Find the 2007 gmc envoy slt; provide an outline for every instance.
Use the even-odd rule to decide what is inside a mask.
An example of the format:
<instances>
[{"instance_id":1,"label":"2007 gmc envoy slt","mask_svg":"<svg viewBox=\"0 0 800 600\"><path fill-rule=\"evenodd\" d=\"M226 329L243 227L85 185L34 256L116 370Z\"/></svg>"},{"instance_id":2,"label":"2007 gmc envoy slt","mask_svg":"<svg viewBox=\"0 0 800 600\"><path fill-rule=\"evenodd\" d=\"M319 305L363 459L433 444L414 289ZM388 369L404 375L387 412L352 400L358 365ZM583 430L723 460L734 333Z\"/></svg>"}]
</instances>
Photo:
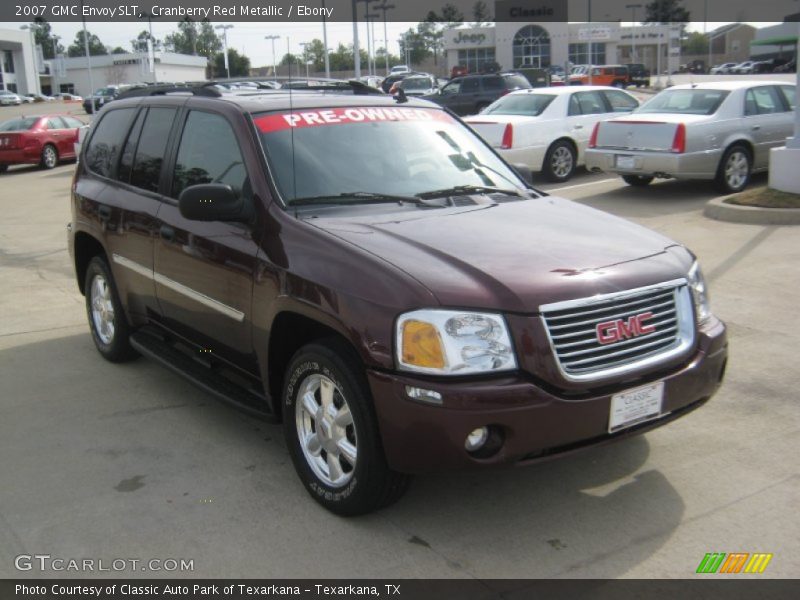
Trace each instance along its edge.
<instances>
[{"instance_id":1,"label":"2007 gmc envoy slt","mask_svg":"<svg viewBox=\"0 0 800 600\"><path fill-rule=\"evenodd\" d=\"M694 256L683 246L626 220L532 189L521 166L512 168L452 113L425 101L385 95L359 84L330 81L316 88L228 93L210 87L136 90L101 110L84 142L73 184L69 243L94 342L102 357L118 363L143 353L185 376L214 395L269 420L281 420L294 465L309 494L330 510L343 516L364 513L394 502L407 489L411 474L430 470L524 464L646 431L692 411L710 398L722 381L727 355L725 325L710 312L706 285Z\"/></svg>"}]
</instances>

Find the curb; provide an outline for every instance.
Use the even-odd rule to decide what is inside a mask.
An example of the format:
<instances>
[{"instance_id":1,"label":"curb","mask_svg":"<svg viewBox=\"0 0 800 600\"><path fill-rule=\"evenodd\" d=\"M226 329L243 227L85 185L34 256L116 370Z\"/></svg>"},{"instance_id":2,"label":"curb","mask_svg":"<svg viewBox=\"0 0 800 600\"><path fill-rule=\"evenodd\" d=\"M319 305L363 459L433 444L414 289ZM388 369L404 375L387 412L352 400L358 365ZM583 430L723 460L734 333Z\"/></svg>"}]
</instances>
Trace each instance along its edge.
<instances>
[{"instance_id":1,"label":"curb","mask_svg":"<svg viewBox=\"0 0 800 600\"><path fill-rule=\"evenodd\" d=\"M800 209L770 208L743 206L725 203L724 201L733 196L725 196L710 200L705 206L703 213L706 217L717 220L738 223L764 225L800 225Z\"/></svg>"}]
</instances>

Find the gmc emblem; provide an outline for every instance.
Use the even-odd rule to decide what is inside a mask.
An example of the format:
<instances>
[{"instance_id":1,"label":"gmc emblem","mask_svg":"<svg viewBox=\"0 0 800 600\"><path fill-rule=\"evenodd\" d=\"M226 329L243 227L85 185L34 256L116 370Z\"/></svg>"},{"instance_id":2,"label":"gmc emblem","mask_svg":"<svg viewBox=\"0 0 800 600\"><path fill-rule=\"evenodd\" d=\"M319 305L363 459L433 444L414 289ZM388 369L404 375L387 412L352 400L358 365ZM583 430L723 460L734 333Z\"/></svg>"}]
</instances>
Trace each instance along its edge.
<instances>
[{"instance_id":1,"label":"gmc emblem","mask_svg":"<svg viewBox=\"0 0 800 600\"><path fill-rule=\"evenodd\" d=\"M653 312L647 312L629 317L626 321L622 319L598 323L596 327L596 333L597 339L600 344L610 344L618 342L622 340L642 335L651 333L656 331L656 327L652 325L646 325L645 322L653 317Z\"/></svg>"}]
</instances>

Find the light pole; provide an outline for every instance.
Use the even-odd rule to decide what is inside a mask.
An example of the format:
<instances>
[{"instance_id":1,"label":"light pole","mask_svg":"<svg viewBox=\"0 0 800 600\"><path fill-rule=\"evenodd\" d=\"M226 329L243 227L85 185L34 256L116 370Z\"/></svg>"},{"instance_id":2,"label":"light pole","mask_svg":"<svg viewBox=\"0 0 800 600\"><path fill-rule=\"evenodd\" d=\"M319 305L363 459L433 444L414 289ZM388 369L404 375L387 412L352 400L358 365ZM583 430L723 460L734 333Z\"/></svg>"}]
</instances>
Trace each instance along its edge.
<instances>
[{"instance_id":1,"label":"light pole","mask_svg":"<svg viewBox=\"0 0 800 600\"><path fill-rule=\"evenodd\" d=\"M353 21L353 40L354 62L354 76L357 80L361 76L360 53L357 18L357 0L351 0L352 15Z\"/></svg>"},{"instance_id":2,"label":"light pole","mask_svg":"<svg viewBox=\"0 0 800 600\"><path fill-rule=\"evenodd\" d=\"M303 61L306 67L306 79L310 78L309 77L309 58L307 54L307 46L310 45L308 42L300 42L299 44L303 49Z\"/></svg>"},{"instance_id":3,"label":"light pole","mask_svg":"<svg viewBox=\"0 0 800 600\"><path fill-rule=\"evenodd\" d=\"M371 22L372 31L370 35L371 44L372 48L372 70L371 74L376 76L377 72L377 50L375 42L375 23L380 17L380 15L376 13L368 13L364 16L367 18L368 28Z\"/></svg>"},{"instance_id":4,"label":"light pole","mask_svg":"<svg viewBox=\"0 0 800 600\"><path fill-rule=\"evenodd\" d=\"M280 39L281 36L277 35L270 35L263 38L271 41L272 51L273 75L273 77L277 77L276 62L275 44L275 40Z\"/></svg>"},{"instance_id":5,"label":"light pole","mask_svg":"<svg viewBox=\"0 0 800 600\"><path fill-rule=\"evenodd\" d=\"M55 35L52 36L53 50L53 60L51 64L51 96L55 94L58 89L56 84L59 68L60 66L58 56L58 43L62 37Z\"/></svg>"},{"instance_id":6,"label":"light pole","mask_svg":"<svg viewBox=\"0 0 800 600\"><path fill-rule=\"evenodd\" d=\"M325 77L330 79L330 68L329 53L327 35L327 28L326 9L325 0L322 0L323 16L322 14L323 32L324 60Z\"/></svg>"},{"instance_id":7,"label":"light pole","mask_svg":"<svg viewBox=\"0 0 800 600\"><path fill-rule=\"evenodd\" d=\"M388 46L387 23L387 11L395 8L395 4L388 4L384 1L381 5L376 6L376 9L383 11L384 33L385 66L386 74L388 77L390 68L389 65L389 53Z\"/></svg>"},{"instance_id":8,"label":"light pole","mask_svg":"<svg viewBox=\"0 0 800 600\"><path fill-rule=\"evenodd\" d=\"M157 75L155 51L155 40L153 36L152 25L152 19L156 17L152 12L146 13L139 13L138 17L141 19L147 18L149 27L149 42L152 49L151 52L150 59L152 60L153 78L153 83L156 84L158 80L157 79Z\"/></svg>"},{"instance_id":9,"label":"light pole","mask_svg":"<svg viewBox=\"0 0 800 600\"><path fill-rule=\"evenodd\" d=\"M89 46L85 17L83 12L84 0L80 0L83 37L84 39L84 47L87 69L89 84L90 113L95 114L95 104L92 96L94 92L93 81L91 66Z\"/></svg>"},{"instance_id":10,"label":"light pole","mask_svg":"<svg viewBox=\"0 0 800 600\"><path fill-rule=\"evenodd\" d=\"M37 94L41 93L40 81L37 63L37 59L35 37L35 31L41 29L41 26L37 24L33 23L29 25L22 25L21 30L29 30L31 43L33 68L34 84L34 88L33 92Z\"/></svg>"},{"instance_id":11,"label":"light pole","mask_svg":"<svg viewBox=\"0 0 800 600\"><path fill-rule=\"evenodd\" d=\"M593 77L592 73L593 69L593 36L592 27L591 4L591 0L587 0L588 4L587 13L588 11L587 17L589 28L588 55L589 53L589 63L588 84L593 86Z\"/></svg>"},{"instance_id":12,"label":"light pole","mask_svg":"<svg viewBox=\"0 0 800 600\"><path fill-rule=\"evenodd\" d=\"M221 29L223 32L224 61L224 64L226 71L227 78L230 79L230 71L228 54L227 35L227 30L235 27L231 24L226 24L224 25L216 25L214 29Z\"/></svg>"},{"instance_id":13,"label":"light pole","mask_svg":"<svg viewBox=\"0 0 800 600\"><path fill-rule=\"evenodd\" d=\"M355 0L358 2L363 2L365 6L365 20L367 27L367 40L368 62L368 74L372 74L372 69L371 65L372 57L372 51L370 39L370 32L369 9L369 4L377 0Z\"/></svg>"},{"instance_id":14,"label":"light pole","mask_svg":"<svg viewBox=\"0 0 800 600\"><path fill-rule=\"evenodd\" d=\"M635 14L637 8L642 8L643 4L628 4L625 9L631 9L632 13L631 30L631 41L632 47L631 52L632 62L637 62L636 50L635 31L636 25Z\"/></svg>"}]
</instances>

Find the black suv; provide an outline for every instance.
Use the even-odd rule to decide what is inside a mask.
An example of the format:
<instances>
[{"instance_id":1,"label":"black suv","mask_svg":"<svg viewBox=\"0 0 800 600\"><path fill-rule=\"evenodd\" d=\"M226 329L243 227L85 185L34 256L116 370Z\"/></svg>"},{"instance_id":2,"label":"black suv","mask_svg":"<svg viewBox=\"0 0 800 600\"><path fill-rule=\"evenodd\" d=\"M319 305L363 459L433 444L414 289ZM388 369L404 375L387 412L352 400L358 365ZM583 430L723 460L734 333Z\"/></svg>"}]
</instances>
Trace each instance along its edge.
<instances>
[{"instance_id":1,"label":"black suv","mask_svg":"<svg viewBox=\"0 0 800 600\"><path fill-rule=\"evenodd\" d=\"M83 104L84 111L88 114L96 113L106 104L118 98L120 94L130 88L130 86L121 86L111 85L97 90L90 96L84 99Z\"/></svg>"},{"instance_id":2,"label":"black suv","mask_svg":"<svg viewBox=\"0 0 800 600\"><path fill-rule=\"evenodd\" d=\"M484 108L505 94L518 89L528 89L532 87L530 83L523 75L516 73L503 73L499 74L469 75L455 78L445 85L436 93L424 96L424 99L429 100L446 107L459 115L468 115L478 113Z\"/></svg>"}]
</instances>

